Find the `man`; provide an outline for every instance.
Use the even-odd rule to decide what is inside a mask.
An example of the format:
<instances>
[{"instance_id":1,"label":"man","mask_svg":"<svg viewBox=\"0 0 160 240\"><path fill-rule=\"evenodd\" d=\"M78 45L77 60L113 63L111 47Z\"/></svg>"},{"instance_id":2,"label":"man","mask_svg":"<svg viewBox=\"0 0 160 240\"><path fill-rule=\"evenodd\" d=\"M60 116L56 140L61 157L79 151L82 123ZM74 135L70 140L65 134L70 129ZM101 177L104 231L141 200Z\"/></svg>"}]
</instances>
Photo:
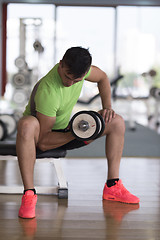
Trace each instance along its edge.
<instances>
[{"instance_id":1,"label":"man","mask_svg":"<svg viewBox=\"0 0 160 240\"><path fill-rule=\"evenodd\" d=\"M16 147L20 170L24 186L24 193L19 213L19 217L26 218L31 218L35 217L35 208L37 200L36 190L34 188L33 178L34 166L36 158L36 147L43 151L56 148L62 146L66 149L71 149L81 147L92 142L92 140L85 142L76 140L70 131L65 131L69 123L71 112L79 97L84 80L95 82L97 83L102 103L102 108L99 112L103 117L105 121L105 129L102 136L106 135L106 155L108 163L108 175L103 192L103 199L123 202L128 203L138 203L139 199L127 191L124 187L121 180L119 180L119 167L122 154L124 141L125 125L123 119L112 110L111 105L111 96L110 83L106 74L97 67L91 65L92 58L88 50L80 47L72 47L66 51L61 61L52 68L50 72L37 83L32 92L30 100L25 110L24 115L18 123Z\"/></svg>"}]
</instances>

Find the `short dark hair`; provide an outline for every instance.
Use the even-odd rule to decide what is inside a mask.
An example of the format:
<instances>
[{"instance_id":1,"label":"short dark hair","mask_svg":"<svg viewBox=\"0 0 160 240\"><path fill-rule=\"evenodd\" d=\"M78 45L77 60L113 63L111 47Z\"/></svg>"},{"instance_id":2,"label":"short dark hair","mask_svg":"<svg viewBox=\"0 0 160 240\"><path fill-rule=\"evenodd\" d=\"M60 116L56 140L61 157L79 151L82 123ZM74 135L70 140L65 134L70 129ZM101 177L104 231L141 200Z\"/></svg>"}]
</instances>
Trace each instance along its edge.
<instances>
[{"instance_id":1,"label":"short dark hair","mask_svg":"<svg viewBox=\"0 0 160 240\"><path fill-rule=\"evenodd\" d=\"M64 66L65 65L68 69L68 73L72 75L76 78L78 78L84 75L89 69L91 65L92 59L91 55L89 52L89 50L81 47L70 47L65 53L62 59L62 66Z\"/></svg>"}]
</instances>

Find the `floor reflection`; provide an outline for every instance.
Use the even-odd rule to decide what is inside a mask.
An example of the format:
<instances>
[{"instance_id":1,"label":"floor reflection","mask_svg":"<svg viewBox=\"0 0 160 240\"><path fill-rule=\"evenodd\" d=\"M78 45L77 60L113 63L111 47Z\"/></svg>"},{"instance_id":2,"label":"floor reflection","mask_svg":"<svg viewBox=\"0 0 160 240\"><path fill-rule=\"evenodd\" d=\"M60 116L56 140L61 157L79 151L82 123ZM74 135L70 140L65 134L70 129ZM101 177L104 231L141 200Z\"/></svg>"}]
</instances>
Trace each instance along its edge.
<instances>
[{"instance_id":1,"label":"floor reflection","mask_svg":"<svg viewBox=\"0 0 160 240\"><path fill-rule=\"evenodd\" d=\"M36 232L41 236L47 236L49 233L49 236L53 236L59 238L61 238L62 234L62 227L65 214L66 210L68 206L68 201L65 199L61 199L59 200L52 202L54 203L48 202L44 202L39 204L39 206L37 203L36 214L36 218L31 219L27 219L19 218L19 223L22 230L23 236L26 237L31 240L36 236Z\"/></svg>"},{"instance_id":2,"label":"floor reflection","mask_svg":"<svg viewBox=\"0 0 160 240\"><path fill-rule=\"evenodd\" d=\"M106 235L107 239L118 240L119 238L119 236L123 235L123 227L121 227L123 218L129 213L132 211L138 210L140 206L138 205L140 204L127 204L119 202L110 201L106 200L103 200L103 208L104 214L106 221Z\"/></svg>"},{"instance_id":3,"label":"floor reflection","mask_svg":"<svg viewBox=\"0 0 160 240\"><path fill-rule=\"evenodd\" d=\"M119 202L110 201L106 200L103 200L103 209L105 217L110 217L114 220L116 221L114 222L118 222L120 223L125 215L130 212L135 210L139 209L139 204L127 204Z\"/></svg>"},{"instance_id":4,"label":"floor reflection","mask_svg":"<svg viewBox=\"0 0 160 240\"><path fill-rule=\"evenodd\" d=\"M31 238L28 239L34 239L31 237L34 237L37 231L37 219L35 218L31 219L27 219L19 218L19 223L21 227L23 235Z\"/></svg>"}]
</instances>

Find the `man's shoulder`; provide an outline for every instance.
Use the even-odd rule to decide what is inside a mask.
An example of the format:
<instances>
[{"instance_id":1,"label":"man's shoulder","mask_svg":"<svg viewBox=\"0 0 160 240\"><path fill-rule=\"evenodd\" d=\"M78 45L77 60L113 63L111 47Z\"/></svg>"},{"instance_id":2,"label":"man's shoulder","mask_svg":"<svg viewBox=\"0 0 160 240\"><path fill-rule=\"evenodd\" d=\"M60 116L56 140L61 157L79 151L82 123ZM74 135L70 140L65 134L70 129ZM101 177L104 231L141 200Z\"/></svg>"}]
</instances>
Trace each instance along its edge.
<instances>
[{"instance_id":1,"label":"man's shoulder","mask_svg":"<svg viewBox=\"0 0 160 240\"><path fill-rule=\"evenodd\" d=\"M52 78L56 76L58 76L58 70L57 72L58 66L60 64L57 64L51 69L50 70L44 77L41 78L44 79L48 79Z\"/></svg>"},{"instance_id":2,"label":"man's shoulder","mask_svg":"<svg viewBox=\"0 0 160 240\"><path fill-rule=\"evenodd\" d=\"M55 88L59 87L60 83L60 79L58 78L60 78L57 70L57 63L45 76L41 78L40 88L39 89L47 87L48 89L48 87L51 88Z\"/></svg>"}]
</instances>

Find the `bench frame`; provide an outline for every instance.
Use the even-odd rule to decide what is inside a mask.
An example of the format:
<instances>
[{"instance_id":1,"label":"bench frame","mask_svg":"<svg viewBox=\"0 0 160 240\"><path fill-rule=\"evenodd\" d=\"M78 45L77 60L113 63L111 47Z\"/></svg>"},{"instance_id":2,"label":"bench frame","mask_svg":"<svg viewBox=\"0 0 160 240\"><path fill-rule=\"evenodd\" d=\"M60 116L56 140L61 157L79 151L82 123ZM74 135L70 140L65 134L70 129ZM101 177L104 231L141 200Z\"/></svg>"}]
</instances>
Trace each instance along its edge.
<instances>
[{"instance_id":1,"label":"bench frame","mask_svg":"<svg viewBox=\"0 0 160 240\"><path fill-rule=\"evenodd\" d=\"M37 194L41 194L56 195L59 197L57 198L63 198L67 199L68 197L68 185L65 178L62 168L60 158L37 158L36 161L39 162L46 161L44 162L49 162L54 166L58 181L58 185L56 186L35 186L35 187ZM25 187L16 185L17 186L12 186L0 185L0 194L22 194ZM0 155L0 161L5 161L12 160L17 161L17 156L7 155Z\"/></svg>"}]
</instances>

